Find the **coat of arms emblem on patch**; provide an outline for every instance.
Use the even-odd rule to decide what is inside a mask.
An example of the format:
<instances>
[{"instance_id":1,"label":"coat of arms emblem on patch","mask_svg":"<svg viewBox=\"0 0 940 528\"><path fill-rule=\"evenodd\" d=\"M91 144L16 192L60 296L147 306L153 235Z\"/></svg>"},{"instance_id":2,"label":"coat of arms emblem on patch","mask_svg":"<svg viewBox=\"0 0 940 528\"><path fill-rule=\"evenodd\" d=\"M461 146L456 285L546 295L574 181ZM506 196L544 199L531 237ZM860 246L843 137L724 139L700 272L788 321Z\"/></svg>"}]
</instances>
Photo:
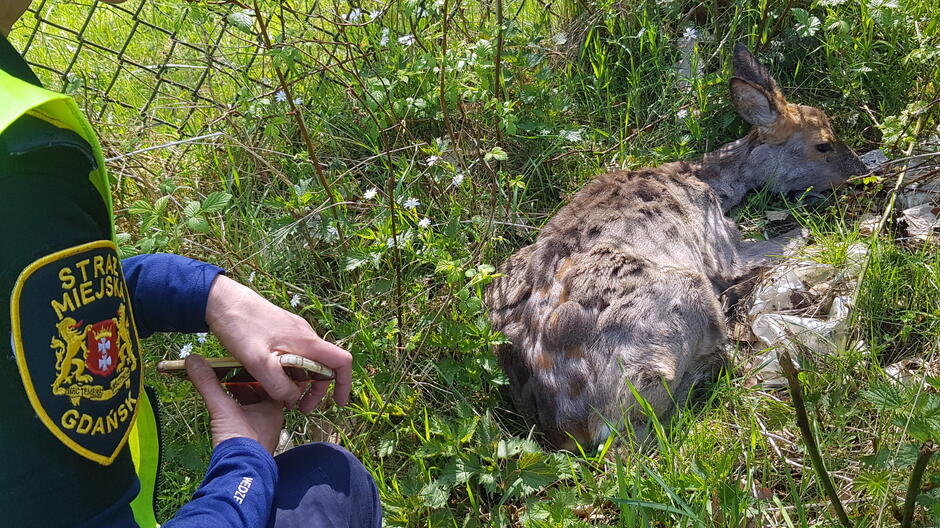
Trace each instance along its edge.
<instances>
[{"instance_id":1,"label":"coat of arms emblem on patch","mask_svg":"<svg viewBox=\"0 0 940 528\"><path fill-rule=\"evenodd\" d=\"M79 454L103 464L111 463L123 447L135 416L141 384L138 338L127 289L114 244L108 241L98 241L57 252L39 259L22 271L13 290L11 309L14 347L21 376L31 403L38 416L54 435Z\"/></svg>"}]
</instances>

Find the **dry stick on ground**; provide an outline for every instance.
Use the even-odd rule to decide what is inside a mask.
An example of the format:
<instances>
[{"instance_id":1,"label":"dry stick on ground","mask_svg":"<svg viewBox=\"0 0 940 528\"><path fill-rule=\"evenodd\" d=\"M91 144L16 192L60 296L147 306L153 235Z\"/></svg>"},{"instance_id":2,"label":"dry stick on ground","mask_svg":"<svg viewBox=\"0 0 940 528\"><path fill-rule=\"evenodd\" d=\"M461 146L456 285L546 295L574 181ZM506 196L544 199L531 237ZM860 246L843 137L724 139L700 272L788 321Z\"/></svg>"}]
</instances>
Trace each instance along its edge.
<instances>
[{"instance_id":1,"label":"dry stick on ground","mask_svg":"<svg viewBox=\"0 0 940 528\"><path fill-rule=\"evenodd\" d=\"M789 351L777 352L778 360L789 385L792 400L796 413L797 423L801 431L807 451L809 455L816 474L831 502L841 523L847 528L854 528L846 513L829 474L826 469L810 425L796 366L793 363Z\"/></svg>"},{"instance_id":2,"label":"dry stick on ground","mask_svg":"<svg viewBox=\"0 0 940 528\"><path fill-rule=\"evenodd\" d=\"M938 449L931 441L921 446L919 456L915 463L909 484L906 494L901 525L902 528L910 528L912 525L915 506L915 501L919 491L925 470L929 461L932 456Z\"/></svg>"}]
</instances>

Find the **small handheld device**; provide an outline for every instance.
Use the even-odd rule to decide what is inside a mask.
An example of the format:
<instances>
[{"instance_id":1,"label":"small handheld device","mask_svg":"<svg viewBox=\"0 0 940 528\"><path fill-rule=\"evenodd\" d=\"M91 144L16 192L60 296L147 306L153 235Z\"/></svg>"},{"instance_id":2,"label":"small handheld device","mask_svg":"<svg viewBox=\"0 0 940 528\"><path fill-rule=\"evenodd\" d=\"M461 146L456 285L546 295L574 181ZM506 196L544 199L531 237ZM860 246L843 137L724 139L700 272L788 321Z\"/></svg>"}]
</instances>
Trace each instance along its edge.
<instances>
[{"instance_id":1,"label":"small handheld device","mask_svg":"<svg viewBox=\"0 0 940 528\"><path fill-rule=\"evenodd\" d=\"M223 386L227 388L237 400L243 404L257 403L267 396L260 383L251 375L240 361L233 357L223 357L219 358L204 358L213 370ZM335 371L318 362L295 354L281 354L278 358L286 374L294 381L322 381L335 379ZM158 362L156 366L158 372L186 377L185 360L166 360Z\"/></svg>"}]
</instances>

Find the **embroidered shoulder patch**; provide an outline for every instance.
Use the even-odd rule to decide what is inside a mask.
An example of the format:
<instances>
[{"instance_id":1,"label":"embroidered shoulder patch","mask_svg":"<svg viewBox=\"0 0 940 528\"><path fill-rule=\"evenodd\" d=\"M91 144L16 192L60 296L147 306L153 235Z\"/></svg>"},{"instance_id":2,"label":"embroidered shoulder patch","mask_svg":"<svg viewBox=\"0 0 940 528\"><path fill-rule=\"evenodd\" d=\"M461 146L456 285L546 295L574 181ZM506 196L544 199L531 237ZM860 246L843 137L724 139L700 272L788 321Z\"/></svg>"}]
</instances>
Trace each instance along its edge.
<instances>
[{"instance_id":1,"label":"embroidered shoulder patch","mask_svg":"<svg viewBox=\"0 0 940 528\"><path fill-rule=\"evenodd\" d=\"M29 399L37 415L55 436L78 454L104 465L112 463L123 446L135 418L142 381L138 338L125 282L114 244L109 241L97 241L50 254L30 264L18 277L11 298L13 345L20 374Z\"/></svg>"}]
</instances>

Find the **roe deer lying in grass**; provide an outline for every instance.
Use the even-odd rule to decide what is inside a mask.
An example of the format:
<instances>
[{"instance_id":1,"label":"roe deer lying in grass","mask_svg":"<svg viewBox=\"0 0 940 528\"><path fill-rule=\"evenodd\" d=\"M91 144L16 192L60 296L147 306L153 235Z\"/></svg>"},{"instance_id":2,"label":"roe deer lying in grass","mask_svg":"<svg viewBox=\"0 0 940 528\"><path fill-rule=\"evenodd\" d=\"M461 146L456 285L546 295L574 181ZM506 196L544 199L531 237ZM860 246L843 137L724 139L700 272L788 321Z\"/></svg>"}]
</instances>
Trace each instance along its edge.
<instances>
[{"instance_id":1,"label":"roe deer lying in grass","mask_svg":"<svg viewBox=\"0 0 940 528\"><path fill-rule=\"evenodd\" d=\"M721 349L727 333L719 295L781 248L777 243L743 241L735 225L723 215L752 189L767 186L775 192L827 189L866 169L853 152L838 141L825 114L817 108L787 103L773 78L742 44L735 47L730 92L736 112L754 127L748 135L694 161L670 163L659 167L603 174L586 185L542 229L535 243L514 253L499 270L504 274L489 287L486 297L493 325L513 343L498 350L501 365L509 376L511 397L519 413L539 427L552 447L574 449L576 441L586 449L605 441L611 430L629 422L640 439L646 435L646 419L631 393L631 385L662 419L685 400L692 386L711 378L726 360Z\"/></svg>"}]
</instances>

